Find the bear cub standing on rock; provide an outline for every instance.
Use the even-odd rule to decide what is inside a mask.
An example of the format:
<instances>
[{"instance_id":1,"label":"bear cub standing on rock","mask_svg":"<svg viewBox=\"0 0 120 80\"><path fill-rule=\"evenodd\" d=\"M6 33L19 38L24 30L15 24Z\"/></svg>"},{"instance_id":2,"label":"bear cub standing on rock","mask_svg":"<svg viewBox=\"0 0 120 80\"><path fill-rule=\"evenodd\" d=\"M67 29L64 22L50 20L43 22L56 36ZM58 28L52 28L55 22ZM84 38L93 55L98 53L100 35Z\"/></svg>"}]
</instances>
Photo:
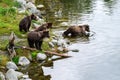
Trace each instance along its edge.
<instances>
[{"instance_id":1,"label":"bear cub standing on rock","mask_svg":"<svg viewBox=\"0 0 120 80\"><path fill-rule=\"evenodd\" d=\"M51 37L49 35L49 31L47 30L42 30L44 31L40 31L36 32L34 31L29 32L27 37L28 43L31 48L35 48L39 50L43 50L41 48L43 40L43 39L47 37L47 38Z\"/></svg>"},{"instance_id":2,"label":"bear cub standing on rock","mask_svg":"<svg viewBox=\"0 0 120 80\"><path fill-rule=\"evenodd\" d=\"M71 26L65 31L64 30L63 36L66 37L71 36L69 37L74 37L78 36L83 37L84 36L89 37L89 31L90 33L89 25L85 24L85 25ZM69 34L70 34L70 35L69 36Z\"/></svg>"},{"instance_id":3,"label":"bear cub standing on rock","mask_svg":"<svg viewBox=\"0 0 120 80\"><path fill-rule=\"evenodd\" d=\"M29 29L31 25L31 21L33 20L37 20L37 17L33 14L29 15L31 16L27 16L22 19L19 24L19 29L20 31L24 30L25 32L29 31Z\"/></svg>"}]
</instances>

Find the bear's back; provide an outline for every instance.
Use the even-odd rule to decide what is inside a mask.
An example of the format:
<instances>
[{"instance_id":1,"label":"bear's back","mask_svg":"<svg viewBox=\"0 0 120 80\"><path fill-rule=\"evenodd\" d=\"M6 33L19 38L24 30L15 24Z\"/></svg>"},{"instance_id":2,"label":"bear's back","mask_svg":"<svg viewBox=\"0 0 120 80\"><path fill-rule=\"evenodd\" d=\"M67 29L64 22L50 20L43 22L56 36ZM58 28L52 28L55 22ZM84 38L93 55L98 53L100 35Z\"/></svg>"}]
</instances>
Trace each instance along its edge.
<instances>
[{"instance_id":1,"label":"bear's back","mask_svg":"<svg viewBox=\"0 0 120 80\"><path fill-rule=\"evenodd\" d=\"M38 32L32 31L28 33L28 39L34 40L38 40L41 35L38 34Z\"/></svg>"},{"instance_id":2,"label":"bear's back","mask_svg":"<svg viewBox=\"0 0 120 80\"><path fill-rule=\"evenodd\" d=\"M70 27L71 31L78 33L82 32L82 27L76 26L72 26Z\"/></svg>"},{"instance_id":3,"label":"bear's back","mask_svg":"<svg viewBox=\"0 0 120 80\"><path fill-rule=\"evenodd\" d=\"M28 16L24 17L20 22L19 25L25 25L29 23L30 23L31 19L30 21L30 16Z\"/></svg>"}]
</instances>

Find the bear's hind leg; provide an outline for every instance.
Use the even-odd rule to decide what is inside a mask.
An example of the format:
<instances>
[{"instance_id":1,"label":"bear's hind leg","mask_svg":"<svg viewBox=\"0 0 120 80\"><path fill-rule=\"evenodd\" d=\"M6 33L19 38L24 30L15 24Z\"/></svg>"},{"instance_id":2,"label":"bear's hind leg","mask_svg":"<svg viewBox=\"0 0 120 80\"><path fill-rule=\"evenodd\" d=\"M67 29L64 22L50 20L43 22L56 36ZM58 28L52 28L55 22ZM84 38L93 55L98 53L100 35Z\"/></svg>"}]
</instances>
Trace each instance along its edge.
<instances>
[{"instance_id":1,"label":"bear's hind leg","mask_svg":"<svg viewBox=\"0 0 120 80\"><path fill-rule=\"evenodd\" d=\"M42 42L44 41L39 41L39 47L42 51L41 45L42 47Z\"/></svg>"}]
</instances>

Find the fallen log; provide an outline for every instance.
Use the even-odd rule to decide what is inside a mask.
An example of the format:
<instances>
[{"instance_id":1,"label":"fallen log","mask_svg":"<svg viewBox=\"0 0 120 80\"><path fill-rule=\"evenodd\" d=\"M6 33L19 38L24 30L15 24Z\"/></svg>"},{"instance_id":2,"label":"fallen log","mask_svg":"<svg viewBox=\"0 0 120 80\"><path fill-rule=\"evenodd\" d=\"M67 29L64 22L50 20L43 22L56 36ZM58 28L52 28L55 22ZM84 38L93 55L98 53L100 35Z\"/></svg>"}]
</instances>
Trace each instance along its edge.
<instances>
[{"instance_id":1,"label":"fallen log","mask_svg":"<svg viewBox=\"0 0 120 80\"><path fill-rule=\"evenodd\" d=\"M69 56L68 54L62 54L54 52L48 51L44 51L46 55L47 54L54 55L64 57L71 57L73 56Z\"/></svg>"},{"instance_id":2,"label":"fallen log","mask_svg":"<svg viewBox=\"0 0 120 80\"><path fill-rule=\"evenodd\" d=\"M32 48L25 46L20 47L23 49L26 49L32 51L38 50L36 48Z\"/></svg>"},{"instance_id":3,"label":"fallen log","mask_svg":"<svg viewBox=\"0 0 120 80\"><path fill-rule=\"evenodd\" d=\"M43 51L44 53L50 55L54 55L64 57L71 57L73 56L69 56L69 55L64 53L64 54L57 53L55 52L47 51ZM26 49L32 51L38 50L35 48L31 48L26 46L22 46L23 49Z\"/></svg>"}]
</instances>

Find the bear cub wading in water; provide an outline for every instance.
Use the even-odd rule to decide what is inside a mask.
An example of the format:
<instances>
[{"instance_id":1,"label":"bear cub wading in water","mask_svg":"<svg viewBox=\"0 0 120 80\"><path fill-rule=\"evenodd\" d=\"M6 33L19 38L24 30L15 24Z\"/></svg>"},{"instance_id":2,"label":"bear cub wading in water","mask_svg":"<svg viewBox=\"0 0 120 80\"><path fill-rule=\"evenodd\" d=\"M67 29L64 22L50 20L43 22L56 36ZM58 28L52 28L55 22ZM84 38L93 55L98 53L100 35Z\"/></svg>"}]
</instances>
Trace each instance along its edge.
<instances>
[{"instance_id":1,"label":"bear cub wading in water","mask_svg":"<svg viewBox=\"0 0 120 80\"><path fill-rule=\"evenodd\" d=\"M51 37L49 35L49 31L47 30L42 30L44 31L40 31L36 32L34 31L29 32L27 37L28 43L31 48L35 48L39 50L43 50L41 48L43 40L43 39L47 37L47 38Z\"/></svg>"},{"instance_id":2,"label":"bear cub wading in water","mask_svg":"<svg viewBox=\"0 0 120 80\"><path fill-rule=\"evenodd\" d=\"M22 19L19 24L19 29L20 31L24 30L25 32L29 31L29 29L31 25L31 21L33 20L37 20L37 17L33 14L29 15L31 16L27 16Z\"/></svg>"},{"instance_id":3,"label":"bear cub wading in water","mask_svg":"<svg viewBox=\"0 0 120 80\"><path fill-rule=\"evenodd\" d=\"M85 24L85 25L71 26L65 31L64 30L63 36L65 37L69 37L67 36L73 37L80 36L80 37L84 36L89 37L89 31L90 33L89 25ZM69 34L70 34L70 35L69 36Z\"/></svg>"}]
</instances>

